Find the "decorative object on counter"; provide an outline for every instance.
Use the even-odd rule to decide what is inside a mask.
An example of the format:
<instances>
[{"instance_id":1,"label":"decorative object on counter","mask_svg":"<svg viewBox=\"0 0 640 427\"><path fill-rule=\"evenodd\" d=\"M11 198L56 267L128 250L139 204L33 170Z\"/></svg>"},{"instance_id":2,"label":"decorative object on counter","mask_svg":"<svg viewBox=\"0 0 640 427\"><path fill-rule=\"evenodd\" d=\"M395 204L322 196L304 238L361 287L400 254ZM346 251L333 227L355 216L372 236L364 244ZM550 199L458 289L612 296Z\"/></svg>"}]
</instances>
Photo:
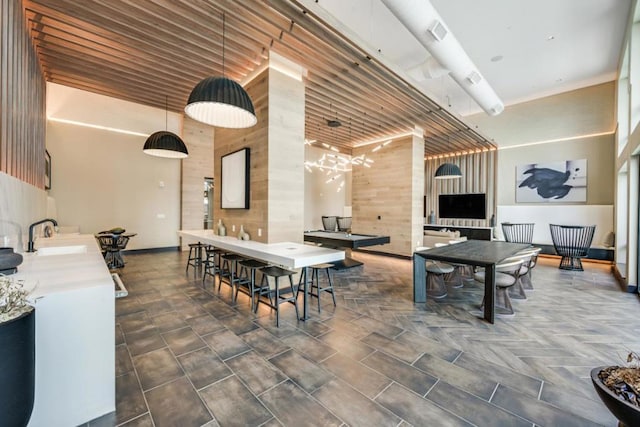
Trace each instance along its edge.
<instances>
[{"instance_id":1,"label":"decorative object on counter","mask_svg":"<svg viewBox=\"0 0 640 427\"><path fill-rule=\"evenodd\" d=\"M223 220L219 219L217 227L218 235L221 236L226 236L226 228L222 222L222 221Z\"/></svg>"},{"instance_id":2,"label":"decorative object on counter","mask_svg":"<svg viewBox=\"0 0 640 427\"><path fill-rule=\"evenodd\" d=\"M244 235L245 233L243 225L240 225L240 227L239 231L238 236L237 236L239 240L243 240L244 239Z\"/></svg>"},{"instance_id":3,"label":"decorative object on counter","mask_svg":"<svg viewBox=\"0 0 640 427\"><path fill-rule=\"evenodd\" d=\"M28 291L24 289L23 281L15 281L11 278L0 276L0 412L2 416L2 424L12 426L26 426L32 414L34 398L35 372L35 310L27 301Z\"/></svg>"},{"instance_id":4,"label":"decorative object on counter","mask_svg":"<svg viewBox=\"0 0 640 427\"><path fill-rule=\"evenodd\" d=\"M246 232L244 232L242 236L242 240L246 240L246 241L250 240L250 235Z\"/></svg>"},{"instance_id":5,"label":"decorative object on counter","mask_svg":"<svg viewBox=\"0 0 640 427\"><path fill-rule=\"evenodd\" d=\"M433 210L432 210L429 215L428 218L428 223L431 224L435 224L436 222L436 216Z\"/></svg>"},{"instance_id":6,"label":"decorative object on counter","mask_svg":"<svg viewBox=\"0 0 640 427\"><path fill-rule=\"evenodd\" d=\"M13 274L17 272L17 266L21 264L23 260L22 254L15 253L13 248L9 247L2 247L0 250L0 275L9 275Z\"/></svg>"},{"instance_id":7,"label":"decorative object on counter","mask_svg":"<svg viewBox=\"0 0 640 427\"><path fill-rule=\"evenodd\" d=\"M492 214L492 215L489 222L489 226L493 228L494 227L496 227L496 221L495 214Z\"/></svg>"}]
</instances>

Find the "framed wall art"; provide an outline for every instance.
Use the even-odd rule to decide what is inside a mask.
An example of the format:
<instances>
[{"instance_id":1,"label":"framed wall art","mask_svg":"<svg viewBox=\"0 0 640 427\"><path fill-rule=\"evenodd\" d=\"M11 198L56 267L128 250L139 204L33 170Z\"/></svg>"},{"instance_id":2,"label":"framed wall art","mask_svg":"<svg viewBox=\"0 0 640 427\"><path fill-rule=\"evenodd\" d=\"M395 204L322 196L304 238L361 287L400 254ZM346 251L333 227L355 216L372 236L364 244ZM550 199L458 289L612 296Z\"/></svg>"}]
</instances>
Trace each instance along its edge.
<instances>
[{"instance_id":1,"label":"framed wall art","mask_svg":"<svg viewBox=\"0 0 640 427\"><path fill-rule=\"evenodd\" d=\"M516 203L523 203L554 202L552 203L587 202L587 159L561 161L527 164L516 166Z\"/></svg>"},{"instance_id":2,"label":"framed wall art","mask_svg":"<svg viewBox=\"0 0 640 427\"><path fill-rule=\"evenodd\" d=\"M44 175L45 181L45 190L50 190L51 188L51 157L48 151L46 149L45 151L45 171Z\"/></svg>"},{"instance_id":3,"label":"framed wall art","mask_svg":"<svg viewBox=\"0 0 640 427\"><path fill-rule=\"evenodd\" d=\"M250 148L244 148L221 157L221 209L249 209L250 201L250 182L249 177L250 163Z\"/></svg>"}]
</instances>

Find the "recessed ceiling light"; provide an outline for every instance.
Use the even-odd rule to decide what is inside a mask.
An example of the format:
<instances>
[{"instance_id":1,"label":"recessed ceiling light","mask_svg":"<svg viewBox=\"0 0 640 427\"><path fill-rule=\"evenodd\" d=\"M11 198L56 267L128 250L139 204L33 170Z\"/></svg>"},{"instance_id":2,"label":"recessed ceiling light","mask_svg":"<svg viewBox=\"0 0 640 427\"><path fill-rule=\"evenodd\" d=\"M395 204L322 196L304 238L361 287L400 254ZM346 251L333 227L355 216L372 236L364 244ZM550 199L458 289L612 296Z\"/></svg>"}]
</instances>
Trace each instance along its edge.
<instances>
[{"instance_id":1,"label":"recessed ceiling light","mask_svg":"<svg viewBox=\"0 0 640 427\"><path fill-rule=\"evenodd\" d=\"M501 55L497 55L495 56L490 59L492 63L493 62L498 62L502 60L503 58L503 56Z\"/></svg>"},{"instance_id":2,"label":"recessed ceiling light","mask_svg":"<svg viewBox=\"0 0 640 427\"><path fill-rule=\"evenodd\" d=\"M562 78L558 78L557 80L556 78L556 82L561 82L564 80Z\"/></svg>"},{"instance_id":3,"label":"recessed ceiling light","mask_svg":"<svg viewBox=\"0 0 640 427\"><path fill-rule=\"evenodd\" d=\"M555 39L555 36L551 35L547 37L547 41L548 40L550 41Z\"/></svg>"}]
</instances>

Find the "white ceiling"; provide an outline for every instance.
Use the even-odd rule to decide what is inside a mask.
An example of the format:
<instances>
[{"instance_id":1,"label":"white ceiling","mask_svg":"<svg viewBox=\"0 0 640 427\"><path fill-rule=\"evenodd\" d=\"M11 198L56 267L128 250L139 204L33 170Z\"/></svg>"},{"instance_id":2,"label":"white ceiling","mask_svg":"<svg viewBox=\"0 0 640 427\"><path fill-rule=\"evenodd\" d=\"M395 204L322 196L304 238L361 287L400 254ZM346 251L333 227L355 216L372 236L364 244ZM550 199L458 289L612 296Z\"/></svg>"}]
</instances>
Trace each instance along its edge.
<instances>
[{"instance_id":1,"label":"white ceiling","mask_svg":"<svg viewBox=\"0 0 640 427\"><path fill-rule=\"evenodd\" d=\"M630 10L631 0L539 0L527 2L515 0L430 0L433 5L479 70L506 106L538 98L614 80L616 76L622 44ZM413 69L430 57L429 53L386 7L380 0L301 0L305 5L319 14L331 25L364 48L368 52L433 99L461 116L483 111L448 75L428 80Z\"/></svg>"}]
</instances>

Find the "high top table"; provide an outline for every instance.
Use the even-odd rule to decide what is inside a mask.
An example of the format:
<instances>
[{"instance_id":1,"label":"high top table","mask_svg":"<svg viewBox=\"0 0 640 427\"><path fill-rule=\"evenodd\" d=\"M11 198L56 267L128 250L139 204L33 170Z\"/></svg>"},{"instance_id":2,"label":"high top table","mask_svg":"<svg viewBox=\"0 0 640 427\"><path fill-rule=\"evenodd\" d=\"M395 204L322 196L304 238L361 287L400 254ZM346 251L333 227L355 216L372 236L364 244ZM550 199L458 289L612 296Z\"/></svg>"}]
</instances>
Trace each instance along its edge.
<instances>
[{"instance_id":1,"label":"high top table","mask_svg":"<svg viewBox=\"0 0 640 427\"><path fill-rule=\"evenodd\" d=\"M502 260L513 255L519 251L531 247L527 244L511 243L500 241L469 240L456 244L414 252L413 259L414 303L426 302L426 280L425 261L429 260L449 262L485 267L485 285L484 294L485 298L484 313L484 319L493 324L495 320L495 266Z\"/></svg>"},{"instance_id":2,"label":"high top table","mask_svg":"<svg viewBox=\"0 0 640 427\"><path fill-rule=\"evenodd\" d=\"M240 240L235 237L214 235L213 230L180 230L177 234L186 239L198 241L209 244L215 247L242 255L268 263L291 269L302 268L306 282L303 303L303 316L301 320L308 320L308 299L309 289L308 282L310 275L309 267L316 264L327 263L343 260L345 256L345 252L321 247L292 242L264 243L248 240Z\"/></svg>"},{"instance_id":3,"label":"high top table","mask_svg":"<svg viewBox=\"0 0 640 427\"><path fill-rule=\"evenodd\" d=\"M344 248L346 253L344 260L333 263L335 269L345 269L361 265L364 263L351 258L351 250L362 247L386 244L390 242L390 236L371 235L342 232L335 232L323 230L309 231L304 232L304 241L321 244L326 247L340 249Z\"/></svg>"}]
</instances>

